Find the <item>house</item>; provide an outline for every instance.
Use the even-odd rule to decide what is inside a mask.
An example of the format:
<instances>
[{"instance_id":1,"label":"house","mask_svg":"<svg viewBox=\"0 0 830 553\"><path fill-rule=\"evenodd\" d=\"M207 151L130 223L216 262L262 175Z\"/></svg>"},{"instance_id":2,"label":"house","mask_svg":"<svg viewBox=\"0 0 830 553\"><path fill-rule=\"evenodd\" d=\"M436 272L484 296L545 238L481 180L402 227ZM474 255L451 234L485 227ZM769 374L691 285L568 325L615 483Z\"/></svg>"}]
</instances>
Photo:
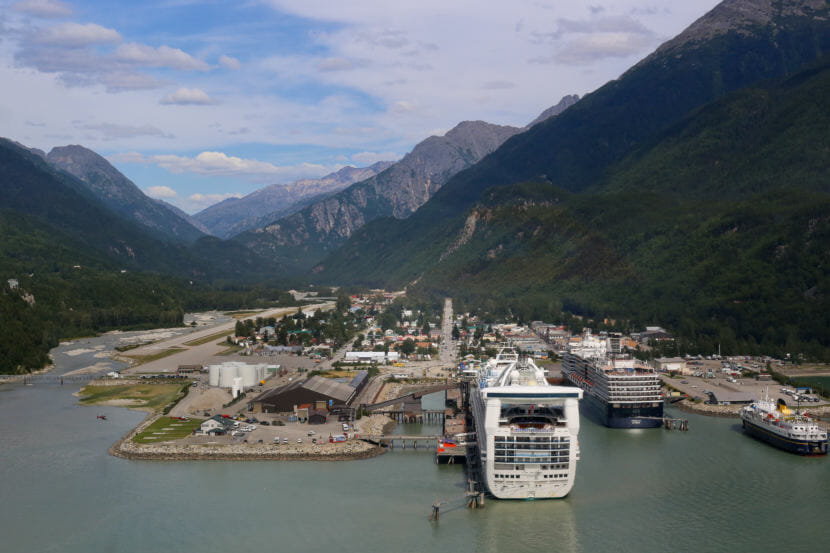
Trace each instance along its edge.
<instances>
[{"instance_id":1,"label":"house","mask_svg":"<svg viewBox=\"0 0 830 553\"><path fill-rule=\"evenodd\" d=\"M222 416L223 415L216 415L201 423L199 430L200 433L205 434L222 435L230 432L233 428L233 420Z\"/></svg>"}]
</instances>

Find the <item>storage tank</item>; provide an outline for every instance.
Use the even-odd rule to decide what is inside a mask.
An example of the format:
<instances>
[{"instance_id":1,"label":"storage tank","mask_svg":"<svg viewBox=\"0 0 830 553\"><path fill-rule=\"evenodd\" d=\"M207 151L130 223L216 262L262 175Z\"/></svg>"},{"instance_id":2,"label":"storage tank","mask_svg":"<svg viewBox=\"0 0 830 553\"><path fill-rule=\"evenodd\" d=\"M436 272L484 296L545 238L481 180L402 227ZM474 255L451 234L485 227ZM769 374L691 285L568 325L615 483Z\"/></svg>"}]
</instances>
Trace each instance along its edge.
<instances>
[{"instance_id":1,"label":"storage tank","mask_svg":"<svg viewBox=\"0 0 830 553\"><path fill-rule=\"evenodd\" d=\"M241 377L236 377L233 379L232 392L232 396L235 400L243 390L242 379Z\"/></svg>"},{"instance_id":2,"label":"storage tank","mask_svg":"<svg viewBox=\"0 0 830 553\"><path fill-rule=\"evenodd\" d=\"M215 387L219 387L219 377L221 369L219 365L210 365L209 368L209 385Z\"/></svg>"},{"instance_id":3,"label":"storage tank","mask_svg":"<svg viewBox=\"0 0 830 553\"><path fill-rule=\"evenodd\" d=\"M232 388L233 384L233 379L240 375L238 373L238 368L233 364L229 363L221 364L219 379L219 386L223 388Z\"/></svg>"},{"instance_id":4,"label":"storage tank","mask_svg":"<svg viewBox=\"0 0 830 553\"><path fill-rule=\"evenodd\" d=\"M247 388L252 387L257 385L259 381L263 379L265 374L265 365L241 365L239 368L239 374L242 378L243 386Z\"/></svg>"}]
</instances>

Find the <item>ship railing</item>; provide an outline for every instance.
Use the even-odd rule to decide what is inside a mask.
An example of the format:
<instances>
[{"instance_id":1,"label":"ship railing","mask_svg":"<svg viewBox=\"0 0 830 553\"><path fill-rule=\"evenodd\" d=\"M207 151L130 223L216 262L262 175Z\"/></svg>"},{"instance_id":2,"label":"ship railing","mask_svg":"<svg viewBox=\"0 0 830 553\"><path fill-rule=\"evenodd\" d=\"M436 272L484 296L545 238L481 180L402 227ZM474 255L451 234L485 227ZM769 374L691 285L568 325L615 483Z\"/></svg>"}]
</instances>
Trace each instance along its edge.
<instances>
[{"instance_id":1,"label":"ship railing","mask_svg":"<svg viewBox=\"0 0 830 553\"><path fill-rule=\"evenodd\" d=\"M554 427L551 425L546 425L541 428L535 428L531 427L527 428L522 428L511 424L510 428L511 432L520 433L549 433L554 431Z\"/></svg>"}]
</instances>

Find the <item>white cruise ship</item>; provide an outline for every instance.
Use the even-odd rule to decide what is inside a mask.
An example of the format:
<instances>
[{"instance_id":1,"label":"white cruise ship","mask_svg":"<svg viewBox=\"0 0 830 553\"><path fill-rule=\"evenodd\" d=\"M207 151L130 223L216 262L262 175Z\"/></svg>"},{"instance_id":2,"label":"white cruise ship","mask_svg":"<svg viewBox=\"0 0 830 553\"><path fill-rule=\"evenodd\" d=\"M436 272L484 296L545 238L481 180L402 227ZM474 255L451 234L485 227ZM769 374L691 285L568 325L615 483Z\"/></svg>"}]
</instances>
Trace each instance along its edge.
<instances>
[{"instance_id":1,"label":"white cruise ship","mask_svg":"<svg viewBox=\"0 0 830 553\"><path fill-rule=\"evenodd\" d=\"M578 432L579 428L578 400L582 398L582 390L571 387L551 386L547 381L544 372L529 359L520 358L513 348L502 348L496 358L490 360L481 370L471 389L471 402L484 482L489 492L497 498L509 499L560 498L569 494L574 482L576 462L579 458Z\"/></svg>"}]
</instances>

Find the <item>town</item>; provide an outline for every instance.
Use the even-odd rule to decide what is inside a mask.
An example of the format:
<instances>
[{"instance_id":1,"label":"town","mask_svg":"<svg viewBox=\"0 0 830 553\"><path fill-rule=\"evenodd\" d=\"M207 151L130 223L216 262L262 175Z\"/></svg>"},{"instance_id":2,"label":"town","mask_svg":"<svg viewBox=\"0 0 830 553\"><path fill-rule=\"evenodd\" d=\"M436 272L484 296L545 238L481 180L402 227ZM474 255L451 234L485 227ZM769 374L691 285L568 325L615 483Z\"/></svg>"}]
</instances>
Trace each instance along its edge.
<instances>
[{"instance_id":1,"label":"town","mask_svg":"<svg viewBox=\"0 0 830 553\"><path fill-rule=\"evenodd\" d=\"M101 387L120 387L128 394L131 386L170 383L185 390L148 419L116 447L123 456L260 456L280 458L359 457L377 454L387 432L401 421L441 425L440 438L449 440L465 431L459 387L466 370L479 369L506 344L536 362L551 384L577 384L562 367L571 353L593 348L615 356L635 360L659 378L661 401L692 411L736 417L740 408L768 396L822 414L827 408L827 390L809 385L809 375L822 373L787 361L765 357L680 355L672 357L657 354L671 349L672 335L657 325L629 335L612 331L570 330L563 325L535 321L526 325L482 320L472 313L454 313L449 299L441 309L408 299L403 292L374 291L335 298L314 298L318 303L292 311L285 309L275 315L264 313L237 319L224 334L212 327L164 342L155 342L125 352L147 361L89 383L82 395ZM157 360L152 352L169 352ZM439 448L437 436L428 446Z\"/></svg>"}]
</instances>

